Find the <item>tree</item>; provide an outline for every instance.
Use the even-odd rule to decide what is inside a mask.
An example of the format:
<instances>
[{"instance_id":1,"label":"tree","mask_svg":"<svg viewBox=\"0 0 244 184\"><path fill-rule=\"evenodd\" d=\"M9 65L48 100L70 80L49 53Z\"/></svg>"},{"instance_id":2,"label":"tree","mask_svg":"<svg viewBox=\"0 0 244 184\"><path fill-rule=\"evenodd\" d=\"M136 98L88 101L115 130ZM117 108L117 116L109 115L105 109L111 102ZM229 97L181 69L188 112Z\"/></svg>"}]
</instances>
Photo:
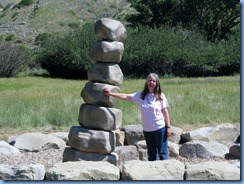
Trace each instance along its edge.
<instances>
[{"instance_id":1,"label":"tree","mask_svg":"<svg viewBox=\"0 0 244 184\"><path fill-rule=\"evenodd\" d=\"M128 16L127 19L132 25L133 26L144 25L158 27L165 24L171 24L172 22L172 18L175 13L175 9L180 2L179 0L132 0L128 0L131 4L132 7L136 9L137 13Z\"/></svg>"},{"instance_id":2,"label":"tree","mask_svg":"<svg viewBox=\"0 0 244 184\"><path fill-rule=\"evenodd\" d=\"M168 25L172 26L181 25L185 28L190 29L194 28L195 29L200 30L207 39L208 40L213 42L225 39L236 30L240 31L240 2L235 0L169 0L129 0L132 6L137 10L137 14L130 15L127 19L133 26L144 25L160 27L162 25Z\"/></svg>"},{"instance_id":3,"label":"tree","mask_svg":"<svg viewBox=\"0 0 244 184\"><path fill-rule=\"evenodd\" d=\"M178 21L184 23L182 24L186 26L195 25L203 32L207 39L213 42L228 38L226 37L233 32L235 28L240 26L240 2L235 0L231 1L232 0L182 0L180 12L181 13L177 14L182 16L178 17Z\"/></svg>"}]
</instances>

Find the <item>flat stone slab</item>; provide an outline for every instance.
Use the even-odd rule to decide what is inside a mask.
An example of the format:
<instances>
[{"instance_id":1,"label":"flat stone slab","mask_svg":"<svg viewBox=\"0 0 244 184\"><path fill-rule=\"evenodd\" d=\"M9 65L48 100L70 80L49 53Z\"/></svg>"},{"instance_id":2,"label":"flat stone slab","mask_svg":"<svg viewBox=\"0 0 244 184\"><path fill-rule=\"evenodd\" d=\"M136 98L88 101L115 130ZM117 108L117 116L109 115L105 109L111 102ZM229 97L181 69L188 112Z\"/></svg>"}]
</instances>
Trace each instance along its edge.
<instances>
[{"instance_id":1,"label":"flat stone slab","mask_svg":"<svg viewBox=\"0 0 244 184\"><path fill-rule=\"evenodd\" d=\"M122 180L184 180L185 165L181 162L177 160L173 160L153 161L147 161L134 160L130 161L126 161L124 164L122 174Z\"/></svg>"},{"instance_id":2,"label":"flat stone slab","mask_svg":"<svg viewBox=\"0 0 244 184\"><path fill-rule=\"evenodd\" d=\"M49 180L119 180L120 176L120 173L118 168L112 164L109 163L104 161L104 162L81 161L80 161L75 161L77 162L68 162L60 163L56 164L46 172L46 179Z\"/></svg>"}]
</instances>

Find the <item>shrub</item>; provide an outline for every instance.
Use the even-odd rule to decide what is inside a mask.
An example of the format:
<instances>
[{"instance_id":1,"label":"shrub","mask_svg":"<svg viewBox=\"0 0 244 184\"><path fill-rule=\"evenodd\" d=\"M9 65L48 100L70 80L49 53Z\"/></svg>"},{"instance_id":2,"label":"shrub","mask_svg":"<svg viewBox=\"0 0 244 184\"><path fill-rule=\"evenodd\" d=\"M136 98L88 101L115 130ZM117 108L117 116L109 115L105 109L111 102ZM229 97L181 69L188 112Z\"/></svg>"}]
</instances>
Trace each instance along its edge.
<instances>
[{"instance_id":1,"label":"shrub","mask_svg":"<svg viewBox=\"0 0 244 184\"><path fill-rule=\"evenodd\" d=\"M32 5L34 2L34 0L22 0L22 2L21 0L19 4L18 2L17 8L22 8L23 7Z\"/></svg>"},{"instance_id":2,"label":"shrub","mask_svg":"<svg viewBox=\"0 0 244 184\"><path fill-rule=\"evenodd\" d=\"M19 71L24 67L28 60L29 59L28 54L25 48L18 46L16 46L6 42L3 42L0 46L0 77L12 77L16 76Z\"/></svg>"},{"instance_id":3,"label":"shrub","mask_svg":"<svg viewBox=\"0 0 244 184\"><path fill-rule=\"evenodd\" d=\"M13 34L9 34L5 39L5 41L12 42L16 39L15 35Z\"/></svg>"},{"instance_id":4,"label":"shrub","mask_svg":"<svg viewBox=\"0 0 244 184\"><path fill-rule=\"evenodd\" d=\"M66 35L56 35L54 34L46 39L42 43L41 49L39 53L37 53L36 61L40 64L43 69L47 70L51 77L65 78L72 79L87 79L87 71L93 63L88 55L91 46L95 41L95 36L93 32L93 25L87 25L83 30L79 30L70 33Z\"/></svg>"},{"instance_id":5,"label":"shrub","mask_svg":"<svg viewBox=\"0 0 244 184\"><path fill-rule=\"evenodd\" d=\"M125 41L125 51L120 65L124 74L131 77L144 78L149 72L155 72L163 76L195 77L212 76L217 76L238 74L240 71L240 47L240 41L238 41L238 36L232 38L218 43L214 43L207 41L196 31L183 30L179 28L172 29L167 27L153 28L145 26L141 26L135 29L131 28L127 28L128 35Z\"/></svg>"}]
</instances>

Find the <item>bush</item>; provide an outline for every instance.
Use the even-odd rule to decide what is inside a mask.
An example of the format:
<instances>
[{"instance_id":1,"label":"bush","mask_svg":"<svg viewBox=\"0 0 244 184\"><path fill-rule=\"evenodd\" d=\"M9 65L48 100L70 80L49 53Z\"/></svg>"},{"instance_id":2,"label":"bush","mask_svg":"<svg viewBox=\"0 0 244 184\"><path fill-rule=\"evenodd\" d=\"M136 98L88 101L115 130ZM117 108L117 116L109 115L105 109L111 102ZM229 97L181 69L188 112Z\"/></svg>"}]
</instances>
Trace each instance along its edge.
<instances>
[{"instance_id":1,"label":"bush","mask_svg":"<svg viewBox=\"0 0 244 184\"><path fill-rule=\"evenodd\" d=\"M195 77L231 75L240 73L240 49L240 41L237 40L238 36L232 38L228 40L217 43L208 42L196 31L191 31L179 29L174 29L166 27L154 28L142 26L135 29L127 28L128 34L125 44L125 51L120 65L123 72L126 76L139 78L143 78L151 72L155 72L163 76Z\"/></svg>"},{"instance_id":2,"label":"bush","mask_svg":"<svg viewBox=\"0 0 244 184\"><path fill-rule=\"evenodd\" d=\"M29 58L28 55L27 51L22 47L13 45L9 43L3 42L4 43L0 44L0 77L15 77L19 71L23 68L28 61Z\"/></svg>"},{"instance_id":3,"label":"bush","mask_svg":"<svg viewBox=\"0 0 244 184\"><path fill-rule=\"evenodd\" d=\"M86 27L81 30L76 31L65 35L56 35L54 34L47 38L42 41L41 51L37 54L36 61L40 64L43 69L47 70L51 77L63 78L72 79L87 79L87 72L93 63L88 55L91 46L96 40L93 30L93 25L86 25Z\"/></svg>"},{"instance_id":4,"label":"bush","mask_svg":"<svg viewBox=\"0 0 244 184\"><path fill-rule=\"evenodd\" d=\"M18 2L17 8L22 8L23 7L32 5L34 2L34 0L22 0L22 2L21 0L19 4Z\"/></svg>"},{"instance_id":5,"label":"bush","mask_svg":"<svg viewBox=\"0 0 244 184\"><path fill-rule=\"evenodd\" d=\"M135 78L145 78L151 72L157 73L161 76L194 77L220 76L229 75L240 74L240 34L230 36L228 40L224 40L218 43L213 43L205 40L201 34L195 31L184 30L180 28L173 28L165 27L155 28L144 26L135 28L127 27L128 34L124 44L124 52L120 66L125 76ZM38 36L36 41L41 47L41 51L38 55L37 60L43 69L47 70L51 77L82 79L87 79L87 71L93 63L88 55L90 48L96 41L95 35L93 31L93 25L89 24L82 30L73 32L63 36L48 33Z\"/></svg>"},{"instance_id":6,"label":"bush","mask_svg":"<svg viewBox=\"0 0 244 184\"><path fill-rule=\"evenodd\" d=\"M5 41L12 42L16 39L15 35L13 34L8 35L5 39Z\"/></svg>"}]
</instances>

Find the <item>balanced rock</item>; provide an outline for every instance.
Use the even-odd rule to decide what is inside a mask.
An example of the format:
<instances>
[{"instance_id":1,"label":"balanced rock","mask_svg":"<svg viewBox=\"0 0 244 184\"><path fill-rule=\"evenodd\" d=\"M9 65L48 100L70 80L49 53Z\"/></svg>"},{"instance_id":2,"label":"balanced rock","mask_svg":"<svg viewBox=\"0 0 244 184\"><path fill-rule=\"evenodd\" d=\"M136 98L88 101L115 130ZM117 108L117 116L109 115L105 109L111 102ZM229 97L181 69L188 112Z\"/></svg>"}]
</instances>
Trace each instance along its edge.
<instances>
[{"instance_id":1,"label":"balanced rock","mask_svg":"<svg viewBox=\"0 0 244 184\"><path fill-rule=\"evenodd\" d=\"M95 82L88 81L85 86L81 92L81 96L83 99L85 103L90 104L103 106L108 107L114 107L117 103L119 100L116 98L106 95L103 91L104 88L107 87L112 91L110 92L120 92L120 91L119 87L107 84L104 84Z\"/></svg>"},{"instance_id":2,"label":"balanced rock","mask_svg":"<svg viewBox=\"0 0 244 184\"><path fill-rule=\"evenodd\" d=\"M63 154L63 162L74 161L107 161L112 164L117 165L118 159L118 157L116 153L114 152L107 154L101 154L97 153L85 152L75 149L71 147L66 147Z\"/></svg>"},{"instance_id":3,"label":"balanced rock","mask_svg":"<svg viewBox=\"0 0 244 184\"><path fill-rule=\"evenodd\" d=\"M96 37L99 39L108 40L119 41L123 42L126 38L127 37L127 33L125 28L123 24L119 21L107 18L100 18L95 24L94 28Z\"/></svg>"},{"instance_id":4,"label":"balanced rock","mask_svg":"<svg viewBox=\"0 0 244 184\"><path fill-rule=\"evenodd\" d=\"M119 65L115 63L107 63L97 62L90 68L92 69L88 70L88 80L92 81L93 82L107 83L108 84L119 86L122 84L123 80L123 74Z\"/></svg>"},{"instance_id":5,"label":"balanced rock","mask_svg":"<svg viewBox=\"0 0 244 184\"><path fill-rule=\"evenodd\" d=\"M79 124L87 128L105 130L115 130L119 128L121 126L122 122L122 112L120 109L112 108L101 106L85 104L82 104L80 107L79 116L78 120Z\"/></svg>"},{"instance_id":6,"label":"balanced rock","mask_svg":"<svg viewBox=\"0 0 244 184\"><path fill-rule=\"evenodd\" d=\"M124 50L124 45L122 42L114 41L97 41L92 47L89 53L90 58L96 61L107 62L109 62L120 63L121 61Z\"/></svg>"},{"instance_id":7,"label":"balanced rock","mask_svg":"<svg viewBox=\"0 0 244 184\"><path fill-rule=\"evenodd\" d=\"M69 132L68 138L69 137L68 145L72 147L81 151L88 152L98 153L103 154L107 154L113 152L115 149L116 144L115 135L114 133L110 131L106 131L89 129L86 128L81 126L72 126Z\"/></svg>"}]
</instances>

